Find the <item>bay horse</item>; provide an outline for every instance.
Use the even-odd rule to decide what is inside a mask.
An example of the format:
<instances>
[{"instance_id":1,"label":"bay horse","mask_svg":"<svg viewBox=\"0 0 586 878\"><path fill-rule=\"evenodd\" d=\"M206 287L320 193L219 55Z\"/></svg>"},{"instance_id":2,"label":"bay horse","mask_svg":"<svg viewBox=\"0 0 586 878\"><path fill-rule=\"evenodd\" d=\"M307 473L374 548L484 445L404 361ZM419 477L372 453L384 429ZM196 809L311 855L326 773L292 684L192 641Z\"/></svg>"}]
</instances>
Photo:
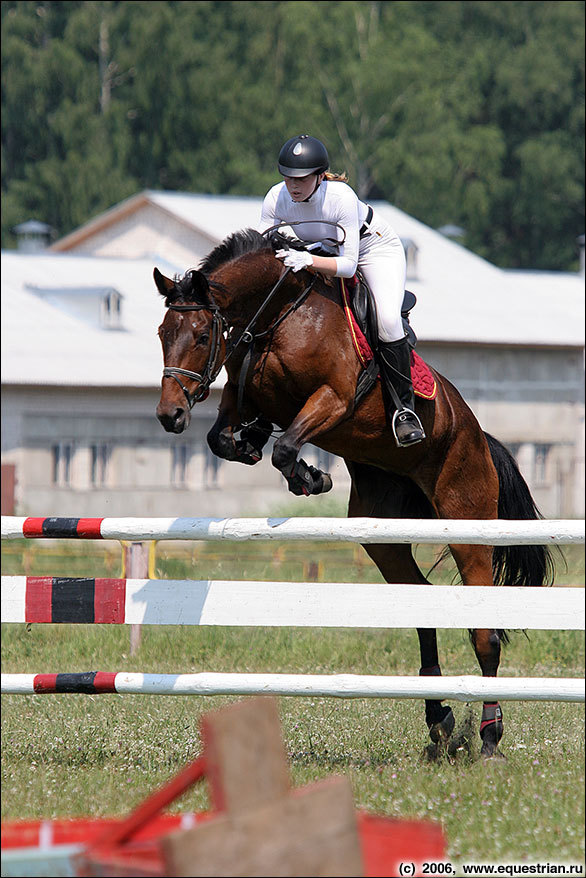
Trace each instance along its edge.
<instances>
[{"instance_id":1,"label":"bay horse","mask_svg":"<svg viewBox=\"0 0 586 878\"><path fill-rule=\"evenodd\" d=\"M179 434L189 426L191 406L208 395L210 386L224 365L227 375L216 420L207 437L212 452L222 458L251 465L261 459L263 446L273 434L274 424L283 432L273 445L272 462L295 494L316 494L331 489L331 477L298 458L302 446L307 442L344 459L352 479L347 516L464 519L537 519L540 515L512 456L499 441L484 432L458 390L443 375L431 370L438 389L434 400L417 398L416 406L426 437L420 444L397 448L384 405L380 381L356 404L356 387L362 368L354 349L337 282L305 269L293 274L275 257L273 243L256 231L247 228L228 237L205 258L198 269L171 280L154 268L154 281L168 308L158 331L163 350L164 370L157 416L165 430ZM464 585L541 585L551 581L553 568L548 547L538 546L449 545ZM363 546L388 583L428 583L413 557L411 545L383 544ZM469 635L483 676L496 676L506 631L475 629ZM425 701L425 716L433 747L444 750L456 724L451 708L438 700ZM482 757L501 756L498 745L503 733L502 711L498 703L484 703L480 728ZM418 629L422 675L441 675L435 629Z\"/></svg>"}]
</instances>

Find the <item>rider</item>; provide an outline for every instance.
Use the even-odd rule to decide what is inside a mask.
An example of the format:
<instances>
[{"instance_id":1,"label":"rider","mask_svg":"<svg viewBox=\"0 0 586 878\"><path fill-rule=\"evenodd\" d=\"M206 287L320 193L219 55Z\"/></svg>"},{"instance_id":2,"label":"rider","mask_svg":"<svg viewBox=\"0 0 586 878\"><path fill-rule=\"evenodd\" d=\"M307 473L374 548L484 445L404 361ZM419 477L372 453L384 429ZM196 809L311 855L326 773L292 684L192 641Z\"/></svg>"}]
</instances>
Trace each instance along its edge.
<instances>
[{"instance_id":1,"label":"rider","mask_svg":"<svg viewBox=\"0 0 586 878\"><path fill-rule=\"evenodd\" d=\"M374 296L377 312L379 343L379 361L384 385L394 387L401 403L392 420L397 446L409 446L425 438L422 426L414 410L414 397L410 369L410 348L404 329L401 314L406 275L406 261L403 246L397 234L366 204L360 201L344 176L328 173L329 159L326 147L319 140L304 133L289 139L279 153L278 168L284 180L270 189L263 202L260 231L281 223L295 223L301 239L316 242L332 237L333 224L339 224L346 234L337 256L314 255L306 250L278 250L275 255L295 272L305 268L312 268L324 275L351 278L359 267Z\"/></svg>"}]
</instances>

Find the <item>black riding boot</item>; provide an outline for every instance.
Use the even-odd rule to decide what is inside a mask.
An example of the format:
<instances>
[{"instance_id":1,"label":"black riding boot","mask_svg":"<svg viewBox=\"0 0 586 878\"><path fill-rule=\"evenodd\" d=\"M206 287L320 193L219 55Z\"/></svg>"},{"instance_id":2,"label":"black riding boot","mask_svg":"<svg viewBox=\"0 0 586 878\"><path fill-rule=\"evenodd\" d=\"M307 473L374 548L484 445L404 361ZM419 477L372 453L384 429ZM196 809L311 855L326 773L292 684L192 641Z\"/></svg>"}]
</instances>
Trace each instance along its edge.
<instances>
[{"instance_id":1,"label":"black riding boot","mask_svg":"<svg viewBox=\"0 0 586 878\"><path fill-rule=\"evenodd\" d=\"M381 374L386 395L392 401L389 414L392 419L392 427L397 445L401 447L409 446L424 440L425 434L421 423L415 412L414 392L411 379L410 348L407 338L391 342L379 341L378 350L378 357Z\"/></svg>"}]
</instances>

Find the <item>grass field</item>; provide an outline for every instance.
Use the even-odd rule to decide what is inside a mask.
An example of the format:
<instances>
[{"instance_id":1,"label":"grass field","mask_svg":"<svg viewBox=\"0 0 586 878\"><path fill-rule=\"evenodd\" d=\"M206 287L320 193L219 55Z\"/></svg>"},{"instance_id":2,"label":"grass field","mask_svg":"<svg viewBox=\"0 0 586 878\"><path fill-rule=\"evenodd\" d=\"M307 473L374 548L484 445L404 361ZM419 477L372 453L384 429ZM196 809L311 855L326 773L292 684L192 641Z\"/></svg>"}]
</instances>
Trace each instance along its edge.
<instances>
[{"instance_id":1,"label":"grass field","mask_svg":"<svg viewBox=\"0 0 586 878\"><path fill-rule=\"evenodd\" d=\"M280 698L279 705L294 786L338 772L351 778L356 806L389 816L426 817L442 822L454 862L584 862L584 712L582 704L504 703L506 761L486 763L479 758L480 705L454 705L461 746L452 756L430 764L423 756L428 741L421 702L408 700L308 698ZM199 715L235 699L150 696L48 696L2 696L2 819L88 815L123 815L200 752ZM416 632L377 630L144 627L138 654L129 656L129 632L125 626L3 625L2 670L9 673L104 670L170 673L208 671L321 673L415 674L420 665ZM156 575L161 578L266 579L381 582L381 576L360 548L345 544L199 543L188 547L159 543ZM97 543L54 544L15 541L3 544L3 574L120 576L120 549ZM508 676L583 676L585 643L581 632L516 632L502 657L501 674ZM466 631L440 631L441 662L445 674L479 673ZM559 568L557 585L584 585L584 553L581 547L565 550L568 569ZM199 787L178 802L175 811L206 808L206 788ZM425 571L434 563L439 549L420 545L417 555ZM454 570L444 564L432 574L435 582L451 582Z\"/></svg>"}]
</instances>

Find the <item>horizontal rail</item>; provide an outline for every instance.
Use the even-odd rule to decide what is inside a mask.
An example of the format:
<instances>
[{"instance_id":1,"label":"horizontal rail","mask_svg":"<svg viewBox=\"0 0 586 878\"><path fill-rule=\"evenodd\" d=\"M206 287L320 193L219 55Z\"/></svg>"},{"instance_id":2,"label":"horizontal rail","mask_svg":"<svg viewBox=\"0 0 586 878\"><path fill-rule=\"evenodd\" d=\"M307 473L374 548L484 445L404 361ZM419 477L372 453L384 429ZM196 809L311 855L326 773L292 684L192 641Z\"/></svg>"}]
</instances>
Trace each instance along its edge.
<instances>
[{"instance_id":1,"label":"horizontal rail","mask_svg":"<svg viewBox=\"0 0 586 878\"><path fill-rule=\"evenodd\" d=\"M240 695L327 696L349 698L449 699L464 702L493 700L508 701L537 701L584 702L584 680L573 678L486 678L469 675L450 677L385 676L340 674L336 675L314 675L203 673L191 674L90 673L86 674L1 674L1 694L38 694L59 693L102 694L106 693L170 695Z\"/></svg>"},{"instance_id":2,"label":"horizontal rail","mask_svg":"<svg viewBox=\"0 0 586 878\"><path fill-rule=\"evenodd\" d=\"M584 588L547 588L527 587L418 585L294 582L128 579L80 579L49 577L2 576L2 621L14 623L108 623L117 624L387 628L487 628L553 630L583 630L585 622Z\"/></svg>"},{"instance_id":3,"label":"horizontal rail","mask_svg":"<svg viewBox=\"0 0 586 878\"><path fill-rule=\"evenodd\" d=\"M367 543L404 543L514 545L583 544L585 540L585 526L582 520L434 520L358 518L244 518L240 519L190 518L28 518L4 516L2 520L1 539L32 538L60 538L130 540L134 541L151 540L301 540Z\"/></svg>"}]
</instances>

